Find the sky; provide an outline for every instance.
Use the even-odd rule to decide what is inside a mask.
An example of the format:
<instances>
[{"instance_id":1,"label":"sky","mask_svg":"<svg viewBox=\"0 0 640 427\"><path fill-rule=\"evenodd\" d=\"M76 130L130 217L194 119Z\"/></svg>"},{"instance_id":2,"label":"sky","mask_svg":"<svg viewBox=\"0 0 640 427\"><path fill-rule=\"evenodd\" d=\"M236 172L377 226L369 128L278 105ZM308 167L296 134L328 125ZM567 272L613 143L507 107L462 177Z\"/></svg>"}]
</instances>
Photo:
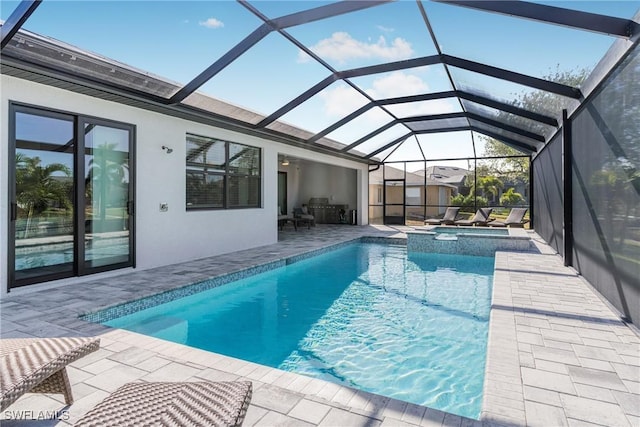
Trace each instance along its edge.
<instances>
[{"instance_id":1,"label":"sky","mask_svg":"<svg viewBox=\"0 0 640 427\"><path fill-rule=\"evenodd\" d=\"M235 1L69 1L45 0L22 27L116 60L184 85L262 24L262 20ZM614 41L614 37L426 1L424 5L441 49L444 53L538 77L560 70L592 69ZM290 28L286 30L337 71L437 54L414 0L404 0ZM203 93L262 114L268 115L330 75L330 71L277 32L271 33L199 89ZM317 133L369 101L346 83L339 80L284 116L280 120ZM353 78L352 82L376 99L452 89L442 64L405 70ZM474 88L501 100L510 101L530 89L449 66L458 88ZM451 134L419 137L428 158L450 158L452 146L458 147L458 155L473 156L470 132L457 132ZM640 9L640 0L628 1L588 1L544 2L553 5L630 19ZM348 145L393 119L377 107L360 118L327 136ZM389 107L392 113L403 117L461 111L459 103L450 99ZM268 17L274 18L325 4L313 1L254 1L250 4ZM405 126L396 126L359 148L370 151L408 132ZM1 0L0 19L6 19L19 2ZM476 152L482 153L482 139L476 136Z\"/></svg>"}]
</instances>

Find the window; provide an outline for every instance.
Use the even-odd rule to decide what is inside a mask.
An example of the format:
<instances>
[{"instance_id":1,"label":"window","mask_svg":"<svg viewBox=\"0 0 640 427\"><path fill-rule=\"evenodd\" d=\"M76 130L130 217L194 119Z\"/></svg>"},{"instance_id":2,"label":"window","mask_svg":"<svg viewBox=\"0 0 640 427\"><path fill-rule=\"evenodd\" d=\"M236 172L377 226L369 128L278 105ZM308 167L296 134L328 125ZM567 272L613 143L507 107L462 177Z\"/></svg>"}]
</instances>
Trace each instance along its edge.
<instances>
[{"instance_id":1,"label":"window","mask_svg":"<svg viewBox=\"0 0 640 427\"><path fill-rule=\"evenodd\" d=\"M423 187L406 187L405 193L406 195L405 203L408 205L422 205L422 200L421 196Z\"/></svg>"},{"instance_id":2,"label":"window","mask_svg":"<svg viewBox=\"0 0 640 427\"><path fill-rule=\"evenodd\" d=\"M260 207L261 199L261 152L259 148L217 139L187 134L186 143L186 209L210 209L251 208Z\"/></svg>"}]
</instances>

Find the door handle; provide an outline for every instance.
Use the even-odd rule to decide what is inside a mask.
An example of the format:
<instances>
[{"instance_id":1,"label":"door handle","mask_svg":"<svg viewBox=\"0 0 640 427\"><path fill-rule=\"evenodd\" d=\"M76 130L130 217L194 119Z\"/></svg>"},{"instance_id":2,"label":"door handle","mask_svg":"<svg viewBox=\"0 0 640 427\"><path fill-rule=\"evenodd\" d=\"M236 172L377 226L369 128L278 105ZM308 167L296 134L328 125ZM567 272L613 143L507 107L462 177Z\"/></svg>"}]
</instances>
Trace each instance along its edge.
<instances>
[{"instance_id":1,"label":"door handle","mask_svg":"<svg viewBox=\"0 0 640 427\"><path fill-rule=\"evenodd\" d=\"M16 221L17 219L17 204L12 202L11 204L10 202L10 220L12 221Z\"/></svg>"},{"instance_id":2,"label":"door handle","mask_svg":"<svg viewBox=\"0 0 640 427\"><path fill-rule=\"evenodd\" d=\"M128 201L127 204L127 214L129 215L133 215L135 214L134 203L133 201Z\"/></svg>"}]
</instances>

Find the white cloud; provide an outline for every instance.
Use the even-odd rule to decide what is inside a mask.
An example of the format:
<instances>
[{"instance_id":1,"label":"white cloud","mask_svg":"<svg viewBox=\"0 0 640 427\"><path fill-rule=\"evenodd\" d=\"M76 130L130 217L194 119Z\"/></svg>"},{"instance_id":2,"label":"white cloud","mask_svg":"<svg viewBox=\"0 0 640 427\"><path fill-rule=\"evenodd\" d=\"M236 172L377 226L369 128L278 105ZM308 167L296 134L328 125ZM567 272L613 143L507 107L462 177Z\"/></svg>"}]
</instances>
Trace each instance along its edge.
<instances>
[{"instance_id":1,"label":"white cloud","mask_svg":"<svg viewBox=\"0 0 640 427\"><path fill-rule=\"evenodd\" d=\"M363 88L368 95L375 99L384 99L430 92L428 84L419 76L403 71L396 71L375 79L369 88ZM324 113L331 117L340 118L344 117L369 102L356 91L347 86L339 86L323 91L320 95L324 105ZM390 105L389 110L398 116L403 117L443 113L457 111L456 106L445 100L434 100L427 102ZM374 122L382 120L386 122L390 117L384 113L380 114L371 114L377 110L370 110L367 118Z\"/></svg>"},{"instance_id":2,"label":"white cloud","mask_svg":"<svg viewBox=\"0 0 640 427\"><path fill-rule=\"evenodd\" d=\"M377 41L368 43L356 40L351 35L346 32L336 32L329 38L321 40L310 49L324 59L334 60L340 63L344 63L351 60L377 58L387 61L391 61L409 58L414 53L410 43L399 37L388 43L384 36L380 36ZM298 62L305 62L309 60L309 56L301 52L298 58Z\"/></svg>"},{"instance_id":3,"label":"white cloud","mask_svg":"<svg viewBox=\"0 0 640 427\"><path fill-rule=\"evenodd\" d=\"M429 85L419 76L402 71L395 71L373 81L371 88L365 90L373 99L380 99L400 97L426 93L430 92ZM396 104L389 108L396 116L403 117L445 113L457 111L456 105L452 105L450 101L442 99L440 100L432 100L427 102Z\"/></svg>"},{"instance_id":4,"label":"white cloud","mask_svg":"<svg viewBox=\"0 0 640 427\"><path fill-rule=\"evenodd\" d=\"M299 63L306 63L310 61L312 57L308 55L305 51L299 49L297 61Z\"/></svg>"},{"instance_id":5,"label":"white cloud","mask_svg":"<svg viewBox=\"0 0 640 427\"><path fill-rule=\"evenodd\" d=\"M341 118L351 113L367 103L368 101L366 98L350 87L345 85L341 85L332 89L328 89L320 93L319 95L324 102L324 110L327 115L331 117Z\"/></svg>"},{"instance_id":6,"label":"white cloud","mask_svg":"<svg viewBox=\"0 0 640 427\"><path fill-rule=\"evenodd\" d=\"M389 98L402 96L413 95L420 93L428 92L428 86L420 77L413 74L409 74L403 71L395 71L391 73L374 80L371 88L365 91L375 99Z\"/></svg>"},{"instance_id":7,"label":"white cloud","mask_svg":"<svg viewBox=\"0 0 640 427\"><path fill-rule=\"evenodd\" d=\"M224 27L224 23L221 21L215 18L209 18L205 21L201 21L200 20L199 25L209 28L215 29L219 28Z\"/></svg>"},{"instance_id":8,"label":"white cloud","mask_svg":"<svg viewBox=\"0 0 640 427\"><path fill-rule=\"evenodd\" d=\"M381 25L377 25L376 28L383 32L388 33L394 32L395 30L394 28L386 27Z\"/></svg>"}]
</instances>

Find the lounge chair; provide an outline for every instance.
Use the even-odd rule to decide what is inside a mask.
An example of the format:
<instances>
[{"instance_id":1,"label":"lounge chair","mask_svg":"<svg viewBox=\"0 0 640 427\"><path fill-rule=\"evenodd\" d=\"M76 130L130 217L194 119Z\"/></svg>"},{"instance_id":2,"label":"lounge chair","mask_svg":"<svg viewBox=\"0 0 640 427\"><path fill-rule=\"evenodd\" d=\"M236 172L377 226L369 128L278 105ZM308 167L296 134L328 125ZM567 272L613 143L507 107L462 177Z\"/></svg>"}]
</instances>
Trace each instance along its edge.
<instances>
[{"instance_id":1,"label":"lounge chair","mask_svg":"<svg viewBox=\"0 0 640 427\"><path fill-rule=\"evenodd\" d=\"M495 227L506 227L523 228L524 226L529 220L525 220L524 216L529 208L512 208L508 216L505 221L498 221L498 220L490 222L488 226Z\"/></svg>"},{"instance_id":2,"label":"lounge chair","mask_svg":"<svg viewBox=\"0 0 640 427\"><path fill-rule=\"evenodd\" d=\"M455 226L475 226L477 225L482 226L486 225L493 220L489 218L493 208L479 208L473 218L468 220L461 220L455 221Z\"/></svg>"},{"instance_id":3,"label":"lounge chair","mask_svg":"<svg viewBox=\"0 0 640 427\"><path fill-rule=\"evenodd\" d=\"M0 391L1 397L0 410L3 411L25 393L63 393L66 404L71 404L73 400L70 384L66 370L68 364L98 349L100 341L98 338L74 337L63 337L61 338L34 338L0 339Z\"/></svg>"},{"instance_id":4,"label":"lounge chair","mask_svg":"<svg viewBox=\"0 0 640 427\"><path fill-rule=\"evenodd\" d=\"M435 218L425 220L425 225L451 225L455 223L455 220L460 209L459 207L447 207L447 208L443 217L439 219Z\"/></svg>"},{"instance_id":5,"label":"lounge chair","mask_svg":"<svg viewBox=\"0 0 640 427\"><path fill-rule=\"evenodd\" d=\"M248 381L234 381L232 382L174 382L128 383L119 388L81 418L74 426L92 427L99 426L103 427L142 426L241 426L247 411L252 395L252 383Z\"/></svg>"}]
</instances>

